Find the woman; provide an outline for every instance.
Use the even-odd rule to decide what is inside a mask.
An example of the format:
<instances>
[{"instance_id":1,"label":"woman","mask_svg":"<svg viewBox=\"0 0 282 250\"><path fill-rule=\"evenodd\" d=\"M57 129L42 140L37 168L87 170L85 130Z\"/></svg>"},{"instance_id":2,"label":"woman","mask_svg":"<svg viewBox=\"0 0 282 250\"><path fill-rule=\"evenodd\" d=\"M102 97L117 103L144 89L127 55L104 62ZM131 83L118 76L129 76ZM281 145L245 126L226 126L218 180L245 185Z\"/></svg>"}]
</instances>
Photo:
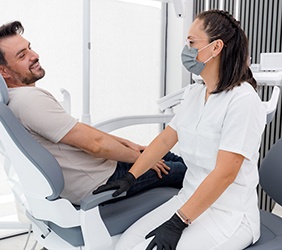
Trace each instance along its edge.
<instances>
[{"instance_id":1,"label":"woman","mask_svg":"<svg viewBox=\"0 0 282 250\"><path fill-rule=\"evenodd\" d=\"M189 86L180 110L162 133L156 137L129 171L128 177L137 178L145 172L178 142L181 155L188 167L183 183L183 187L179 194L138 221L125 232L118 243L116 249L155 249L159 250L166 249L188 250L193 249L205 250L210 249L242 249L257 241L260 235L260 223L256 189L258 182L257 162L261 136L265 127L266 114L261 101L256 92L256 83L248 66L248 41L238 22L228 13L220 10L211 10L199 14L191 25L182 55L183 64L191 73L200 74L205 84L194 84Z\"/></svg>"}]
</instances>

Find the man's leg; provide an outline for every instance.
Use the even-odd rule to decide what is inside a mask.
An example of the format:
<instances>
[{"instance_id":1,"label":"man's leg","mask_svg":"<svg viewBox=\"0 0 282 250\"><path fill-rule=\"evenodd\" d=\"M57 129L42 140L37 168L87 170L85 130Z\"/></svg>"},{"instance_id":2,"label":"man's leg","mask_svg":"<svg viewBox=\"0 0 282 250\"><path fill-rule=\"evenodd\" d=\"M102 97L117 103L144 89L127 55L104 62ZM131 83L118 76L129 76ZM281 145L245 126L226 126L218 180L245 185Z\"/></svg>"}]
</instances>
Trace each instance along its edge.
<instances>
[{"instance_id":1,"label":"man's leg","mask_svg":"<svg viewBox=\"0 0 282 250\"><path fill-rule=\"evenodd\" d=\"M170 167L169 173L167 175L163 174L161 179L154 170L149 170L137 179L134 185L128 190L127 195L133 195L141 191L158 187L174 187L180 189L182 186L183 179L187 168L183 161L181 157L169 152L163 159L165 160L165 164ZM107 183L114 181L121 178L126 174L133 164L128 163L118 162L117 168L113 175L109 179Z\"/></svg>"},{"instance_id":2,"label":"man's leg","mask_svg":"<svg viewBox=\"0 0 282 250\"><path fill-rule=\"evenodd\" d=\"M183 158L169 151L163 158L163 160L167 161L180 162L184 164L185 164L183 159L181 159Z\"/></svg>"}]
</instances>

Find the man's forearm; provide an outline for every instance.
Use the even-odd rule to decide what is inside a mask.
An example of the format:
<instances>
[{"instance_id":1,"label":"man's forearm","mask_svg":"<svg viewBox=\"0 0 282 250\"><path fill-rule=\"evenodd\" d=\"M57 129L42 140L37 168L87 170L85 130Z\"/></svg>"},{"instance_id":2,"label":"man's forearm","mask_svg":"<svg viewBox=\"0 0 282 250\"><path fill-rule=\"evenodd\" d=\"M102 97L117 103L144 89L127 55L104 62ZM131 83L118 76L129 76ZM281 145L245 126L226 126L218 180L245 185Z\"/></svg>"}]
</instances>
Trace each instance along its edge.
<instances>
[{"instance_id":1,"label":"man's forearm","mask_svg":"<svg viewBox=\"0 0 282 250\"><path fill-rule=\"evenodd\" d=\"M140 151L137 151L130 148L124 145L120 142L114 139L113 137L109 136L103 136L103 137L98 143L94 143L95 145L96 146L92 147L89 153L93 154L97 157L102 158L119 161L133 163L136 161L141 154Z\"/></svg>"},{"instance_id":2,"label":"man's forearm","mask_svg":"<svg viewBox=\"0 0 282 250\"><path fill-rule=\"evenodd\" d=\"M127 162L131 163L135 162L140 155L140 151L131 148L124 145L120 142L113 136L98 130L88 125L81 123L77 123L62 139L60 142L73 146L74 146L99 158L103 158L111 160Z\"/></svg>"}]
</instances>

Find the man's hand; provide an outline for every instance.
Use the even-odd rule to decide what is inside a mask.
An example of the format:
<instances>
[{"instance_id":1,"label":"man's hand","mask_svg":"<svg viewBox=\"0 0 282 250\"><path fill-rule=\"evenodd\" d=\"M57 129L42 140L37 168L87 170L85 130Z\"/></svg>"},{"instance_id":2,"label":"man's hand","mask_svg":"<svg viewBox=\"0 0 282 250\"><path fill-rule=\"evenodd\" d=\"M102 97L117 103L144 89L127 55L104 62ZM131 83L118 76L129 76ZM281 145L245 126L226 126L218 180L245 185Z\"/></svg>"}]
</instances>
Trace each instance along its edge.
<instances>
[{"instance_id":1,"label":"man's hand","mask_svg":"<svg viewBox=\"0 0 282 250\"><path fill-rule=\"evenodd\" d=\"M164 162L164 160L160 160L160 161L156 163L156 165L151 168L151 169L155 171L160 179L162 178L162 174L168 175L166 174L170 173L168 172L170 169Z\"/></svg>"},{"instance_id":2,"label":"man's hand","mask_svg":"<svg viewBox=\"0 0 282 250\"><path fill-rule=\"evenodd\" d=\"M122 193L128 191L133 184L135 183L136 179L133 174L132 174L129 172L123 177L122 178L112 182L113 183L106 184L99 187L91 193L93 194L97 194L105 191L118 189L113 193L113 195L111 196L116 197Z\"/></svg>"},{"instance_id":3,"label":"man's hand","mask_svg":"<svg viewBox=\"0 0 282 250\"><path fill-rule=\"evenodd\" d=\"M129 148L135 151L140 152L144 151L146 147L135 143L130 141L127 141L122 144Z\"/></svg>"},{"instance_id":4,"label":"man's hand","mask_svg":"<svg viewBox=\"0 0 282 250\"><path fill-rule=\"evenodd\" d=\"M142 146L129 140L119 137L112 135L110 136L114 138L114 139L118 141L126 147L133 150L137 152L141 152L145 150L146 147L144 146Z\"/></svg>"},{"instance_id":5,"label":"man's hand","mask_svg":"<svg viewBox=\"0 0 282 250\"><path fill-rule=\"evenodd\" d=\"M157 246L157 250L166 250L175 249L183 231L188 225L183 222L175 213L170 219L149 233L145 238L147 239L153 236L155 236L149 244L146 249L147 250L151 250L156 246Z\"/></svg>"}]
</instances>

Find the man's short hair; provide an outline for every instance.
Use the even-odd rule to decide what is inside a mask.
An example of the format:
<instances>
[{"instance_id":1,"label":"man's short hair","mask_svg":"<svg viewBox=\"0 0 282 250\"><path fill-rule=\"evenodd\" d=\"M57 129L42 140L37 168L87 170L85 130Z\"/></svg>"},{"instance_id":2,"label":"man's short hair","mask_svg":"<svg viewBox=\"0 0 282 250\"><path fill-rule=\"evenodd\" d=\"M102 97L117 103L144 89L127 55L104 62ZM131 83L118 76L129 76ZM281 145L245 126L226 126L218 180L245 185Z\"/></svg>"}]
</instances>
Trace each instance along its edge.
<instances>
[{"instance_id":1,"label":"man's short hair","mask_svg":"<svg viewBox=\"0 0 282 250\"><path fill-rule=\"evenodd\" d=\"M15 22L12 22L5 24L0 27L0 40L8 37L13 36L17 34L23 34L24 30L23 26L22 26L21 22L17 21L13 21ZM0 45L0 65L7 65L7 62L4 56L4 52L2 50Z\"/></svg>"}]
</instances>

